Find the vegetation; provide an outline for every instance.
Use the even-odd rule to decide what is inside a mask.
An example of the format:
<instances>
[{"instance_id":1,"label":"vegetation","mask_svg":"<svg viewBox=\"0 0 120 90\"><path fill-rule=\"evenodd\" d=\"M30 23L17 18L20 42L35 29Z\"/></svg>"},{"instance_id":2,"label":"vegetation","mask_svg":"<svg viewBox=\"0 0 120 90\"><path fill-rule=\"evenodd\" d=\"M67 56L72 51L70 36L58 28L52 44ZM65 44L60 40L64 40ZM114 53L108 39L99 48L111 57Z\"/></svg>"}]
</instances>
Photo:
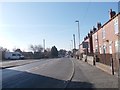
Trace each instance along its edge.
<instances>
[{"instance_id":1,"label":"vegetation","mask_svg":"<svg viewBox=\"0 0 120 90\"><path fill-rule=\"evenodd\" d=\"M17 52L22 53L21 49L17 48L19 49L13 49L14 52Z\"/></svg>"},{"instance_id":2,"label":"vegetation","mask_svg":"<svg viewBox=\"0 0 120 90\"><path fill-rule=\"evenodd\" d=\"M62 49L61 49L58 51L59 57L64 57L65 56L67 51Z\"/></svg>"},{"instance_id":3,"label":"vegetation","mask_svg":"<svg viewBox=\"0 0 120 90\"><path fill-rule=\"evenodd\" d=\"M42 52L43 51L43 47L40 45L30 45L30 49L34 52Z\"/></svg>"},{"instance_id":4,"label":"vegetation","mask_svg":"<svg viewBox=\"0 0 120 90\"><path fill-rule=\"evenodd\" d=\"M14 53L15 52L19 52L24 55L26 59L35 59L48 58L52 58L65 57L65 55L67 55L72 56L72 52L71 51L67 52L66 50L62 49L61 49L58 51L56 47L56 46L51 47L53 48L46 48L44 51L43 48L41 45L30 45L29 48L30 51L31 49L31 52L27 52L23 51L19 48L13 48ZM5 53L6 52L10 51L6 48L0 47L0 52L1 50L3 57Z\"/></svg>"},{"instance_id":5,"label":"vegetation","mask_svg":"<svg viewBox=\"0 0 120 90\"><path fill-rule=\"evenodd\" d=\"M10 51L6 48L4 48L0 46L0 51L5 52Z\"/></svg>"},{"instance_id":6,"label":"vegetation","mask_svg":"<svg viewBox=\"0 0 120 90\"><path fill-rule=\"evenodd\" d=\"M6 52L10 51L6 48L0 47L0 54L3 54L1 55L0 55L0 59L4 60L5 58L4 59L5 52Z\"/></svg>"},{"instance_id":7,"label":"vegetation","mask_svg":"<svg viewBox=\"0 0 120 90\"><path fill-rule=\"evenodd\" d=\"M54 45L51 49L51 57L53 58L57 58L58 56L58 51L56 47Z\"/></svg>"}]
</instances>

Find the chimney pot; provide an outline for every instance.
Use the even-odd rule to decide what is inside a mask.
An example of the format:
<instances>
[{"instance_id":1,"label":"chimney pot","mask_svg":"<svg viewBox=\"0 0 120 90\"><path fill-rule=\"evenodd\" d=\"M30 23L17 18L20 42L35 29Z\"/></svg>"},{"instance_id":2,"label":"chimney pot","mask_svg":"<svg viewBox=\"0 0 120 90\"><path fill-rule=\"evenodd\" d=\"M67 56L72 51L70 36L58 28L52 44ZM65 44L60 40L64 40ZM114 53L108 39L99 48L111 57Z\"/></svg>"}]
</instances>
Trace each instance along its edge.
<instances>
[{"instance_id":1,"label":"chimney pot","mask_svg":"<svg viewBox=\"0 0 120 90\"><path fill-rule=\"evenodd\" d=\"M92 32L94 31L90 31L90 34L94 33Z\"/></svg>"},{"instance_id":2,"label":"chimney pot","mask_svg":"<svg viewBox=\"0 0 120 90\"><path fill-rule=\"evenodd\" d=\"M100 29L101 27L102 26L100 22L98 22L97 25L97 29Z\"/></svg>"},{"instance_id":3,"label":"chimney pot","mask_svg":"<svg viewBox=\"0 0 120 90\"><path fill-rule=\"evenodd\" d=\"M93 25L93 32L95 32L97 30Z\"/></svg>"},{"instance_id":4,"label":"chimney pot","mask_svg":"<svg viewBox=\"0 0 120 90\"><path fill-rule=\"evenodd\" d=\"M84 37L84 42L86 39L86 37Z\"/></svg>"},{"instance_id":5,"label":"chimney pot","mask_svg":"<svg viewBox=\"0 0 120 90\"><path fill-rule=\"evenodd\" d=\"M111 8L109 14L110 19L117 14L116 13L114 10L113 12Z\"/></svg>"}]
</instances>

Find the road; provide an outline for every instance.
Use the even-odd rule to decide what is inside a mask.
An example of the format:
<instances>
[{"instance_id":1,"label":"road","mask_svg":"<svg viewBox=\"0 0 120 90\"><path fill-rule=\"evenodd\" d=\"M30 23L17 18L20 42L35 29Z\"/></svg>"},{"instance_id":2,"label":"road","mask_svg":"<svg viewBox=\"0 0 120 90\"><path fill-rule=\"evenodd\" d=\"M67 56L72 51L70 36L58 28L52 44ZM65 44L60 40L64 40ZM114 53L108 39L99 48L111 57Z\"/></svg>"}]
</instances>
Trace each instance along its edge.
<instances>
[{"instance_id":1,"label":"road","mask_svg":"<svg viewBox=\"0 0 120 90\"><path fill-rule=\"evenodd\" d=\"M33 63L20 66L11 68L3 69L2 74L3 83L2 84L3 88L29 88L27 87L32 88L65 88L68 82L68 81L71 77L73 73L73 69L74 67L72 61L66 58L65 60L63 59L53 59L37 62L35 62Z\"/></svg>"},{"instance_id":2,"label":"road","mask_svg":"<svg viewBox=\"0 0 120 90\"><path fill-rule=\"evenodd\" d=\"M51 59L39 61L31 63L24 65L8 68L2 70L2 88L118 88L118 78L114 76L108 74L95 67L88 64L82 61L80 61L76 59L63 58L60 58L56 59Z\"/></svg>"}]
</instances>

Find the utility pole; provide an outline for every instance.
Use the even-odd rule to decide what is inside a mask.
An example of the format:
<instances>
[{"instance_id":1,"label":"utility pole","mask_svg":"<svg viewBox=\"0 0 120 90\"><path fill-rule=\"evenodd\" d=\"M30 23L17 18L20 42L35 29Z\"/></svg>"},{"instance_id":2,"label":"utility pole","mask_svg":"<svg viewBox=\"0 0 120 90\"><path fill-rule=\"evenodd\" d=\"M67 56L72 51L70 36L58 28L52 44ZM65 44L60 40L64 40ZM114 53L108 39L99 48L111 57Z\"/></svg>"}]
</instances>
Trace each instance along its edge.
<instances>
[{"instance_id":1,"label":"utility pole","mask_svg":"<svg viewBox=\"0 0 120 90\"><path fill-rule=\"evenodd\" d=\"M45 39L43 39L43 46L45 52Z\"/></svg>"},{"instance_id":2,"label":"utility pole","mask_svg":"<svg viewBox=\"0 0 120 90\"><path fill-rule=\"evenodd\" d=\"M73 34L74 45L74 49L76 49L75 37L75 34Z\"/></svg>"},{"instance_id":3,"label":"utility pole","mask_svg":"<svg viewBox=\"0 0 120 90\"><path fill-rule=\"evenodd\" d=\"M73 40L71 40L71 51L73 48Z\"/></svg>"}]
</instances>

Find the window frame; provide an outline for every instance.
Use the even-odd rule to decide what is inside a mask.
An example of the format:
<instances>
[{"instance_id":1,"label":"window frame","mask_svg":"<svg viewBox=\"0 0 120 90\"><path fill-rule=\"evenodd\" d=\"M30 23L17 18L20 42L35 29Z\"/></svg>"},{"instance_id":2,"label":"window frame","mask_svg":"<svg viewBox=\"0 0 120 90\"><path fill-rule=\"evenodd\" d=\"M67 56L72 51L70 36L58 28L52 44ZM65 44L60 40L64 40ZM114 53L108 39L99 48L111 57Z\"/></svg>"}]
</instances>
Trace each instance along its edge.
<instances>
[{"instance_id":1,"label":"window frame","mask_svg":"<svg viewBox=\"0 0 120 90\"><path fill-rule=\"evenodd\" d=\"M114 20L114 30L115 34L118 34L119 33L118 26L118 18Z\"/></svg>"},{"instance_id":2,"label":"window frame","mask_svg":"<svg viewBox=\"0 0 120 90\"><path fill-rule=\"evenodd\" d=\"M106 37L106 33L104 27L102 30L102 38L105 39Z\"/></svg>"}]
</instances>

